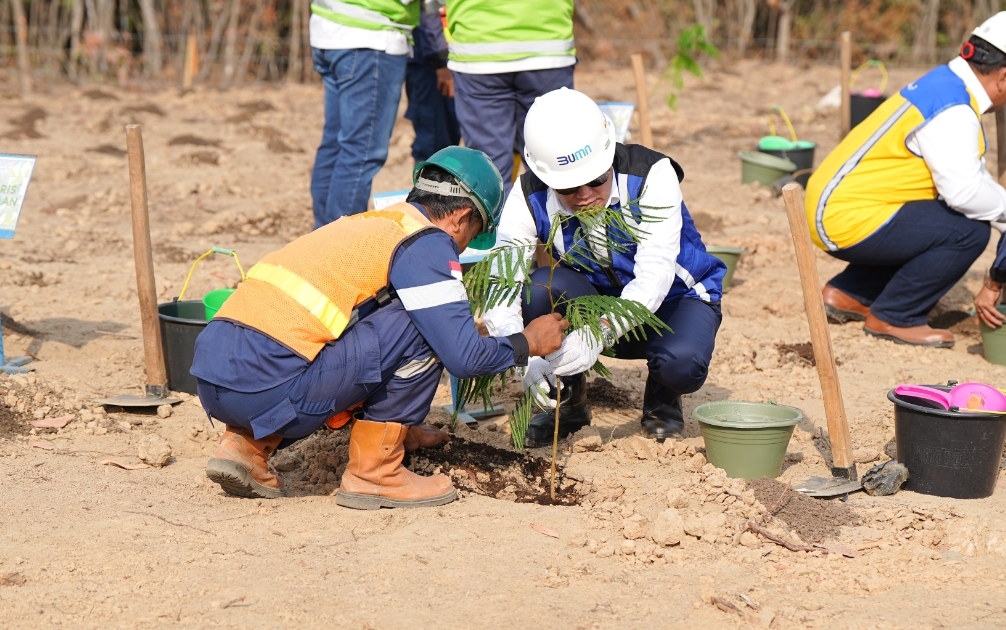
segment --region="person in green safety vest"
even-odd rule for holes
[[[315,229],[343,217],[367,211],[373,178],[387,160],[390,139],[400,100],[408,58],[411,53],[412,31],[420,21],[421,0],[311,0],[310,35],[314,68],[322,76],[325,92],[325,119],[323,133],[312,173],[311,186]]]
[[[454,77],[456,111],[465,145],[485,152],[504,176],[507,193],[512,185],[507,175],[514,172],[514,150],[524,151],[523,127],[527,112],[536,97],[563,87],[574,88],[573,68],[576,63],[573,29],[574,0],[446,0],[449,47],[448,66]]]

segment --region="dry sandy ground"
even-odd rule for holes
[[[191,397],[166,417],[101,413],[93,398],[139,389],[144,379],[131,251],[123,125],[134,121],[144,126],[159,295],[164,300],[177,295],[191,260],[214,244],[237,249],[245,266],[311,227],[308,179],[323,116],[319,86],[151,94],[54,87],[27,100],[0,99],[0,151],[41,156],[16,240],[0,242],[0,297],[7,354],[33,354],[35,375],[0,379],[0,413],[18,418],[0,425],[0,627],[144,627],[546,627],[1001,628],[1006,624],[1004,490],[985,500],[953,501],[904,492],[884,499],[853,494],[844,526],[825,536],[827,549],[793,552],[736,529],[752,518],[789,537],[810,524],[828,529],[838,512],[791,511],[789,523],[762,517],[768,506],[702,464],[697,428],[690,420],[687,440],[654,450],[637,438],[637,409],[594,409],[600,438],[562,446],[562,464],[584,503],[570,508],[515,503],[468,492],[455,504],[434,510],[363,513],[338,508],[329,495],[344,464],[340,435],[311,437],[283,460],[294,496],[270,502],[226,498],[202,473],[217,433]],[[703,402],[728,398],[793,404],[808,414],[790,445],[783,481],[826,474],[829,455],[816,371],[776,346],[809,341],[786,218],[779,201],[763,190],[740,185],[737,155],[766,133],[767,108],[780,103],[793,117],[801,136],[821,143],[818,158],[837,141],[838,116],[816,114],[812,106],[839,80],[834,68],[774,68],[747,63],[710,70],[706,82],[690,81],[676,112],[654,107],[655,141],[685,166],[685,198],[709,244],[744,246],[748,251],[724,304],[725,315],[708,384],[685,401],[686,413]],[[953,350],[914,349],[866,338],[856,324],[831,327],[861,472],[893,454],[893,411],[884,394],[897,383],[974,379],[1004,385],[1006,369],[985,363],[975,326],[962,317],[993,253],[994,244],[934,313],[959,334]],[[578,71],[577,86],[598,99],[634,100],[630,72],[597,67]],[[409,184],[411,127],[399,120],[388,165],[377,177],[375,190],[393,190]],[[153,433],[168,441],[174,453],[167,467],[124,470],[100,462],[137,463],[137,447]],[[237,272],[227,259],[211,259],[195,274],[191,296],[237,281]],[[623,397],[640,398],[645,366],[640,362],[609,361]],[[74,420],[57,432],[28,436],[26,419],[70,415]],[[665,537],[668,506],[676,508],[688,533],[678,545],[654,546]],[[503,422],[486,421],[470,438],[504,445]],[[818,263],[825,279],[842,265],[820,253]],[[893,85],[905,84],[916,72],[894,71]],[[436,404],[449,398],[445,379]]]

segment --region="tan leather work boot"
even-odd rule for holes
[[[282,495],[283,481],[271,472],[267,465],[267,460],[283,439],[280,435],[272,435],[258,440],[254,440],[252,430],[228,425],[206,468],[207,477],[221,486],[226,493],[242,497],[271,499]]]
[[[870,313],[866,319],[864,327],[866,334],[894,341],[898,343],[921,346],[943,348],[951,348],[955,342],[954,334],[946,330],[932,328],[927,325],[911,327],[897,327],[884,322]]]
[[[850,321],[864,321],[869,314],[870,310],[868,306],[829,284],[826,284],[822,292],[823,299],[829,322],[839,324],[843,324]]]
[[[348,464],[336,495],[336,504],[355,509],[377,509],[383,507],[426,507],[442,505],[454,501],[457,497],[457,493],[448,477],[439,474],[428,477],[417,475],[402,466],[405,450],[403,444],[409,429],[400,423],[357,420],[352,427]]]
[[[432,448],[450,441],[450,435],[446,432],[437,429],[431,426],[423,424],[408,427],[407,434],[403,444],[404,448],[406,452],[412,452],[420,448]]]

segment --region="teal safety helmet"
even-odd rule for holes
[[[483,221],[483,230],[470,246],[477,249],[489,249],[495,241],[495,230],[499,222],[504,200],[504,186],[500,173],[486,154],[478,150],[457,146],[450,146],[436,152],[427,160],[417,164],[413,172],[413,182],[416,189],[443,195],[465,197],[472,200]],[[459,182],[458,186],[443,182],[435,182],[421,177],[424,167],[434,165],[450,173]]]

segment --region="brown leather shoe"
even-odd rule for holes
[[[442,505],[454,501],[457,497],[457,493],[448,477],[440,474],[426,477],[415,474],[402,466],[405,450],[403,444],[409,429],[400,423],[357,420],[352,428],[349,452],[349,461],[336,494],[336,504],[355,509],[378,509],[382,507],[426,507]]]
[[[228,425],[206,468],[207,477],[221,486],[226,493],[242,497],[275,498],[282,495],[283,481],[269,470],[267,460],[283,439],[280,435],[272,435],[255,441],[251,430]]]
[[[864,327],[866,334],[890,340],[904,344],[930,347],[949,348],[953,346],[955,342],[954,334],[946,330],[932,328],[927,325],[911,327],[897,327],[884,322],[870,313],[866,319]]]
[[[864,321],[869,313],[869,307],[829,284],[826,284],[822,292],[826,312],[830,323],[843,324],[850,321]]]
[[[446,432],[437,429],[431,426],[423,424],[408,427],[406,436],[403,445],[406,452],[412,452],[420,448],[433,448],[450,441],[450,435]]]

